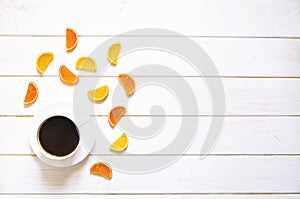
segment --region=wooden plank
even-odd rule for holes
[[[299,115],[300,109],[299,79],[247,79],[225,78],[223,82],[226,100],[226,115]],[[2,77],[0,80],[0,92],[4,94],[0,99],[0,115],[32,115],[49,103],[64,101],[72,103],[73,101],[74,87],[70,86],[66,86],[61,83],[58,77]],[[151,82],[146,86],[139,88],[131,99],[127,107],[127,114],[132,115],[149,115],[151,108],[156,105],[162,106],[165,110],[165,114],[170,115],[208,115],[212,114],[210,94],[206,87],[204,78],[194,78],[196,77],[185,78],[188,85],[185,89],[191,89],[190,92],[194,94],[198,103],[198,113],[196,108],[190,111],[182,112],[182,103],[189,103],[187,102],[180,102],[176,95],[182,95],[182,91],[174,96],[172,92],[165,87],[155,84],[155,82],[168,81],[178,84],[183,79],[172,77],[137,77],[136,82]],[[112,101],[114,90],[119,83],[117,78],[98,78],[99,83],[91,88],[85,88],[86,82],[94,82],[93,78],[81,78],[78,85],[83,99],[80,103],[81,106],[94,106],[94,111],[85,107],[86,112],[97,115],[102,114],[106,115],[112,107]],[[86,91],[100,85],[108,84],[110,88],[110,94],[104,103],[96,104],[91,102],[86,95]],[[38,100],[31,107],[23,108],[23,101],[27,88],[28,81],[35,81],[38,86],[40,91]],[[124,93],[120,89],[120,96],[114,98],[114,102],[118,99],[124,99],[119,103],[124,104],[127,98]],[[76,99],[82,99],[77,97],[76,93]],[[197,107],[196,103],[193,107]]]
[[[254,117],[246,118],[226,117],[222,133],[220,138],[211,154],[215,155],[230,154],[236,154],[240,155],[245,154],[265,155],[272,154],[300,154],[300,146],[299,144],[300,134],[298,130],[300,127],[300,118],[295,118],[281,117],[277,118],[269,117]],[[0,117],[0,154],[33,154],[30,148],[28,136],[28,131],[33,119],[29,117]],[[168,138],[178,134],[178,124],[183,119],[180,117],[168,117],[163,128],[159,134],[167,136],[157,136],[157,138],[152,138],[141,140],[137,140],[131,136],[132,132],[126,131],[130,137],[130,144],[128,149],[131,153],[138,154],[144,154],[151,153],[161,148],[171,142]],[[196,155],[200,153],[200,149],[208,130],[211,119],[210,117],[200,117],[198,130],[195,132],[196,137],[186,154],[192,154]],[[121,132],[119,127],[114,129],[110,128],[105,117],[98,117],[97,120],[101,130],[105,137],[111,141],[117,137]],[[132,121],[139,126],[147,126],[152,118],[146,117],[131,117]],[[95,147],[91,154],[99,153],[103,153],[97,148],[99,141],[96,140]],[[120,120],[120,125],[122,128],[123,120]]]
[[[91,157],[78,165],[69,168],[61,169],[51,167],[44,164],[36,158],[28,156],[18,156],[14,157],[6,156],[0,156],[0,190],[1,194],[10,193],[116,193],[221,193],[299,193],[300,177],[298,170],[300,163],[300,157],[278,157],[274,156],[266,157],[208,157],[201,161],[198,156],[184,156],[174,164],[165,169],[152,173],[140,175],[127,174],[114,171],[112,180],[108,181],[100,177],[89,174],[89,167],[96,161]],[[149,156],[149,158],[166,158],[162,156],[153,157]],[[117,156],[125,160],[127,156]]]
[[[118,34],[125,31],[140,28],[162,28],[176,31],[186,35],[208,36],[269,36],[294,37],[300,35],[300,19],[299,17],[300,5],[298,1],[294,1],[282,0],[275,3],[271,0],[259,1],[261,0],[249,0],[241,2],[237,0],[224,1],[200,1],[196,0],[182,1],[145,1],[141,2],[136,0],[128,2],[119,1],[115,0],[107,2],[94,0],[84,4],[78,2],[68,1],[60,2],[59,0],[48,2],[47,5],[42,4],[37,0],[28,2],[24,0],[18,1],[10,1],[6,0],[1,2],[0,19],[1,25],[0,34],[53,35],[59,34],[63,36],[66,26],[74,27],[78,30],[79,34],[88,35],[111,35]]]
[[[205,50],[211,58],[215,65],[221,76],[259,76],[268,77],[279,76],[300,77],[300,39],[295,39],[291,40],[287,39],[228,39],[216,38],[212,39],[206,38],[192,38],[195,42]],[[53,51],[55,55],[54,60],[48,68],[44,75],[58,75],[57,66],[64,64],[70,67],[74,66],[76,61],[80,56],[89,54],[106,40],[110,39],[110,37],[80,37],[78,46],[71,54],[65,54],[65,37],[0,37],[1,49],[0,65],[3,66],[1,70],[1,75],[38,75],[35,66],[35,61],[38,54],[44,51]],[[123,72],[127,72],[139,66],[147,64],[159,64],[167,66],[176,71],[181,75],[194,76],[199,75],[190,65],[180,58],[162,51],[149,50],[131,53],[119,59],[118,66]],[[111,67],[103,75],[117,75],[119,71]],[[105,67],[106,63],[98,63],[99,68]],[[161,75],[157,72],[154,72],[150,75]],[[86,73],[83,75],[96,75],[93,73]],[[136,73],[136,75],[149,75],[143,73]],[[216,75],[214,74],[202,74],[206,76]],[[174,38],[179,40],[181,38]]]
[[[192,199],[197,198],[204,199],[254,199],[252,198],[259,199],[265,199],[263,198],[272,199],[295,199],[299,198],[299,195],[295,194],[253,194],[249,195],[245,194],[240,194],[235,195],[229,194],[188,194],[172,195],[174,194],[162,195],[153,194],[147,195],[142,194],[126,195],[121,194],[115,195],[110,195],[104,194],[106,195],[97,194],[93,195],[87,194],[77,194],[69,195],[63,194],[48,195],[42,194],[44,195],[0,195],[0,199],[4,199],[8,198],[15,199],[24,199],[29,197],[33,199],[39,198],[48,199],[55,199],[59,198],[72,199],[79,199],[84,198],[89,199],[102,198],[115,199],[119,198],[130,199],[148,199],[152,198],[159,199],[182,199],[180,198]]]

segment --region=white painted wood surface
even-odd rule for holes
[[[208,54],[214,63],[218,71],[221,76],[233,76],[286,77],[300,77],[300,39],[277,39],[245,38],[200,38],[196,37],[192,39],[202,47]],[[51,65],[43,76],[58,75],[57,67],[63,63],[70,67],[74,66],[79,56],[90,53],[97,47],[110,37],[80,37],[78,46],[72,53],[66,54],[64,49],[65,41],[65,37],[0,37],[0,44],[6,47],[0,49],[1,56],[0,59],[1,68],[1,75],[37,75],[35,67],[35,59],[40,52],[47,50],[54,51],[55,57]],[[136,65],[148,63],[155,63],[164,64],[179,72],[181,75],[192,76],[198,75],[189,66],[180,59],[164,55],[154,51],[150,51],[126,56],[121,58],[118,64],[125,71],[130,70]],[[104,75],[117,75],[118,71],[110,69]],[[95,73],[86,73],[85,75],[93,76]],[[103,63],[99,63],[99,67],[103,67]]]
[[[132,195],[132,194],[127,195],[121,194],[123,195],[102,194],[104,195],[99,194],[93,195],[95,194],[66,194],[59,194],[49,195],[51,194],[40,196],[42,195],[32,195],[31,193],[30,198],[34,199],[43,197],[44,198],[49,199],[47,198],[55,199],[60,198],[73,199],[83,198],[83,197],[88,199],[101,198],[105,198],[112,199],[119,198],[121,197],[125,199],[132,198],[143,198],[148,199],[152,198],[159,199],[173,198],[175,199],[182,198],[191,199],[198,198],[203,199],[201,198],[210,199],[253,199],[251,198],[260,199],[266,198],[269,199],[297,199],[299,195],[295,194],[279,194],[275,195],[267,194],[253,194],[249,195],[241,194],[182,194],[178,195],[164,194],[166,195],[158,194],[136,194]],[[22,195],[9,195],[9,198],[16,199],[24,198],[24,196]],[[4,199],[8,196],[1,196],[0,194],[0,199]]]
[[[220,155],[224,154],[228,155],[233,154],[272,155],[276,154],[280,155],[291,154],[295,155],[300,154],[300,146],[298,141],[300,138],[299,127],[300,129],[300,117],[227,117],[226,116],[222,135],[211,155]],[[19,154],[24,155],[33,154],[30,148],[28,137],[24,129],[28,129],[33,119],[32,117],[0,117],[0,152],[2,155],[9,154]],[[199,154],[203,138],[206,136],[211,118],[209,117],[201,117],[200,120],[199,130],[197,132],[197,137],[187,153],[188,154]],[[106,117],[97,117],[97,119],[101,125],[101,129],[105,132],[107,137],[114,132],[118,133],[119,129],[113,130],[108,126]],[[148,123],[150,118],[148,117],[131,117],[133,121],[140,125],[144,125]],[[177,126],[170,125],[164,128],[163,132],[172,132],[177,133]],[[170,117],[166,119],[172,124],[181,120],[181,117]],[[138,142],[131,139],[131,146],[138,146]],[[140,149],[133,152],[137,153],[141,153],[141,148],[137,148]],[[158,143],[162,143],[166,140],[159,140]]]
[[[229,156],[215,157],[208,157],[202,161],[198,156],[184,156],[174,164],[167,168],[153,173],[138,175],[127,174],[119,172],[113,172],[113,178],[109,181],[89,174],[90,165],[97,161],[90,157],[80,164],[70,168],[64,169],[58,169],[46,165],[34,157],[20,156],[2,156],[0,159],[0,167],[1,181],[6,178],[6,182],[0,189],[2,193],[50,193],[54,192],[59,193],[162,193],[237,193],[246,192],[250,193],[254,192],[263,193],[298,193],[300,178],[300,173],[297,172],[300,165],[300,159],[297,157],[247,157],[233,157]],[[121,158],[125,161],[131,158],[127,156],[115,156],[115,158]],[[163,159],[163,156],[150,156],[148,158]],[[17,169],[14,165],[22,162],[21,168]]]
[[[64,1],[55,0],[46,2],[18,0],[1,0],[0,5],[0,138],[0,198],[171,198],[271,198],[300,198],[300,135],[299,130],[300,120],[300,2],[296,0],[249,0],[245,1],[231,0],[146,1],[130,0],[118,1],[92,0],[84,3],[70,0]],[[58,66],[64,63],[76,72],[74,65],[77,58],[82,55],[91,53],[96,47],[114,35],[137,28],[161,28],[173,30],[190,37],[205,50],[214,62],[223,82],[226,98],[226,115],[212,115],[208,90],[204,83],[205,78],[214,78],[209,74],[202,78],[185,63],[174,57],[152,51],[145,51],[123,57],[116,68],[111,68],[99,82],[110,84],[112,92],[117,82],[116,75],[120,72],[125,72],[144,64],[155,63],[170,66],[184,77],[191,86],[199,103],[199,114],[190,113],[182,116],[177,102],[170,93],[156,87],[139,90],[129,103],[127,116],[141,126],[149,124],[149,107],[159,104],[165,107],[167,124],[162,132],[170,136],[177,132],[176,125],[183,118],[197,118],[201,121],[197,132],[198,136],[188,151],[179,161],[167,168],[153,173],[142,175],[132,175],[114,171],[113,179],[109,181],[89,174],[89,168],[95,161],[96,147],[85,161],[73,167],[64,170],[50,167],[39,161],[30,148],[27,136],[27,131],[35,114],[39,109],[52,102],[65,101],[72,102],[74,87],[63,86],[58,77]],[[221,138],[212,152],[206,159],[200,161],[198,155],[212,117],[225,117],[225,123]],[[108,126],[105,115],[111,107],[111,94],[104,104],[94,104],[96,118],[108,138],[111,139],[118,135],[119,128],[112,129]],[[34,65],[37,54],[46,50],[55,52],[55,59],[42,78],[38,76]],[[22,102],[29,81],[36,81],[40,90],[39,100],[32,106],[24,109]],[[80,35],[78,47],[71,53],[65,53],[65,26],[74,27]],[[143,142],[132,139],[128,149],[139,155],[147,154]],[[154,79],[165,78],[154,73],[142,77],[135,73],[137,80],[144,78]],[[81,81],[92,80],[93,73],[85,73],[80,76]],[[152,145],[156,147],[167,141],[163,139]],[[125,160],[129,156],[115,156]],[[166,77],[174,80],[179,77]],[[152,97],[156,91],[157,97]]]
[[[222,79],[224,87],[226,99],[226,115],[299,115],[300,107],[300,80],[287,78],[273,79],[249,78],[245,79],[239,78]],[[59,77],[2,77],[0,81],[2,85],[8,84],[11,87],[0,86],[0,92],[6,94],[0,98],[1,115],[32,115],[46,105],[54,101],[66,101],[72,103],[74,95],[74,86],[66,86],[60,81]],[[127,115],[149,115],[151,107],[155,105],[162,105],[167,115],[182,115],[180,106],[180,102],[178,102],[172,92],[167,89],[161,88],[153,85],[142,88],[136,92],[134,96],[130,99],[128,107]],[[83,104],[90,104],[95,107],[95,111],[88,114],[100,115],[107,114],[112,107],[112,101],[114,88],[118,85],[118,81],[117,77],[104,77],[99,79],[100,82],[96,85],[83,91]],[[197,77],[185,78],[193,91],[198,102],[198,106],[199,112],[193,111],[189,112],[183,115],[212,115],[210,96],[203,78]],[[102,85],[109,85],[111,92],[104,103],[98,104],[92,104],[85,93],[90,89]],[[38,86],[40,90],[39,97],[33,107],[24,108],[22,101],[26,92],[29,81],[34,81]],[[167,77],[137,77],[136,82],[146,78],[150,81],[158,81]],[[93,78],[81,78],[81,81],[88,81]],[[180,78],[170,77],[174,81],[180,80]],[[148,93],[151,93],[151,97],[145,98]],[[13,105],[14,106],[7,106],[7,102]]]
[[[45,3],[41,3],[37,0],[28,2],[24,0],[18,1],[14,1],[4,0],[1,6],[1,26],[0,33],[4,35],[17,35],[21,34],[32,35],[65,35],[65,26],[75,27],[81,35],[112,35],[137,28],[162,28],[177,31],[189,36],[250,36],[299,37],[300,31],[299,22],[300,24],[299,13],[300,7],[298,1],[281,0],[276,3],[271,0],[259,1],[261,0],[243,1],[242,4],[239,0],[221,1],[216,0],[210,1],[198,0],[178,1],[167,0],[162,2],[158,0],[152,1],[140,1],[136,0],[124,1],[115,0],[107,2],[103,0],[99,1],[95,0],[89,1],[85,3],[68,0],[62,2],[58,0]]]

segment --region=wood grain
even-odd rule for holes
[[[192,38],[195,42],[205,50],[215,64],[220,76],[251,77],[300,77],[300,39],[254,39],[232,38]],[[12,75],[12,76],[25,75],[33,76],[38,75],[35,66],[36,56],[43,51],[53,51],[55,56],[53,61],[44,74],[45,76],[54,75],[58,75],[57,67],[65,63],[68,67],[73,68],[77,59],[83,55],[89,55],[93,50],[111,37],[80,37],[78,47],[71,53],[65,53],[65,37],[11,37],[0,37],[0,42],[2,47],[0,50],[1,55],[0,59],[1,71],[1,76]],[[141,51],[128,54],[120,58],[117,68],[110,67],[105,73],[106,76],[117,75],[121,72],[127,72],[133,69],[146,64],[159,64],[167,66],[184,76],[199,76],[199,74],[187,63],[180,58],[160,51]],[[157,76],[161,74],[155,71],[151,74],[137,73],[134,75],[153,76]],[[98,63],[98,68],[103,68],[106,63]],[[93,76],[98,74],[92,73],[85,73],[84,76]],[[215,74],[201,74],[205,76],[210,76]],[[181,39],[175,37],[175,41]],[[169,76],[175,75],[173,74],[166,74]],[[165,39],[163,37],[155,39]]]
[[[254,194],[250,195],[240,194],[175,194],[177,195],[171,194],[164,195],[160,194],[132,194],[128,195],[120,194],[115,195],[105,194],[52,194],[50,195],[38,194],[31,195],[29,196],[33,199],[39,198],[48,199],[55,199],[59,198],[72,199],[86,198],[87,199],[102,198],[115,199],[119,198],[130,199],[148,199],[152,198],[159,199],[170,199],[168,198],[177,199],[181,198],[192,199],[197,198],[204,199],[202,198],[213,199],[254,199],[252,198],[259,199],[265,199],[263,198],[272,199],[295,199],[299,198],[299,194],[273,194],[269,195],[265,194]],[[5,195],[0,195],[0,199],[12,198],[13,199],[21,199],[28,198],[28,195],[7,195],[3,194]]]
[[[299,92],[300,86],[298,79],[245,79],[227,78],[222,79],[225,91],[226,103],[226,115],[299,115],[300,107],[300,96]],[[58,77],[6,77],[0,79],[0,92],[5,94],[0,100],[0,115],[33,115],[44,106],[48,104],[63,101],[73,103],[74,87],[63,85]],[[156,105],[162,106],[165,110],[166,115],[212,115],[210,94],[206,87],[204,78],[189,77],[185,79],[194,95],[198,103],[198,112],[194,109],[183,114],[180,103],[188,103],[186,102],[179,102],[176,96],[181,94],[179,93],[174,94],[164,87],[155,84],[142,87],[136,91],[134,95],[130,100],[127,109],[127,115],[149,115],[151,108]],[[87,113],[99,115],[106,115],[112,107],[112,100],[115,87],[119,85],[117,77],[113,78],[95,78],[100,81],[96,85],[88,83],[86,84],[95,86],[86,88],[83,86],[79,92],[83,99],[81,105],[94,106],[95,111],[91,111],[85,108]],[[110,94],[104,103],[96,104],[91,102],[86,95],[86,91],[105,84],[109,85],[110,89]],[[23,108],[23,101],[29,81],[33,81],[39,86],[39,96],[36,102],[31,107]],[[166,80],[165,77],[137,77],[136,82],[146,81],[150,84]],[[94,82],[93,78],[81,78],[78,83],[84,85],[89,81]],[[175,82],[183,80],[178,77],[168,77],[168,81]],[[120,97],[124,97],[124,103],[127,98],[124,93],[120,93]]]
[[[300,183],[300,175],[298,171],[300,164],[300,157],[238,157],[208,157],[201,161],[198,156],[183,157],[168,168],[152,173],[137,175],[127,174],[114,171],[112,180],[108,181],[100,177],[89,174],[89,168],[96,160],[90,158],[76,166],[64,169],[54,168],[46,165],[39,160],[33,157],[20,157],[0,156],[0,191],[2,194],[7,193],[106,193],[242,193],[289,193],[298,192]],[[125,161],[128,156],[118,156],[115,158],[121,158]],[[155,157],[148,158],[164,158],[163,156]]]
[[[6,0],[1,3],[0,17],[1,23],[0,34],[5,35],[64,35],[66,26],[70,26],[76,28],[80,35],[115,35],[130,30],[140,28],[161,28],[173,30],[189,36],[233,36],[286,37],[299,37],[300,33],[300,20],[299,16],[300,6],[297,1],[282,0],[275,3],[271,0],[259,1],[261,0],[247,0],[242,3],[238,0],[222,1],[200,1],[196,0],[180,1],[174,1],[170,0],[164,1],[121,1],[115,0],[107,2],[94,0],[84,4],[79,2],[67,1],[62,2],[58,0],[49,2],[46,5],[37,0],[28,2],[24,0],[18,1],[10,1]]]
[[[0,94],[0,198],[160,198],[206,198],[210,199],[245,198],[293,199],[300,198],[300,147],[299,143],[300,107],[299,83],[300,71],[300,3],[296,0],[244,0],[186,0],[147,1],[133,0],[92,0],[83,3],[69,0],[63,1],[55,0],[46,2],[19,0],[1,0],[0,5]],[[145,64],[163,64],[176,70],[180,75],[187,76],[186,80],[190,85],[197,99],[199,112],[191,112],[183,116],[177,99],[170,92],[157,87],[140,88],[129,102],[126,118],[130,118],[137,126],[147,126],[151,123],[150,111],[152,106],[159,104],[166,108],[166,123],[162,132],[163,137],[142,141],[131,138],[128,150],[135,153],[134,157],[146,155],[150,158],[163,158],[173,154],[153,156],[148,154],[153,149],[161,147],[176,133],[181,119],[199,119],[198,135],[187,153],[171,166],[159,171],[142,175],[127,174],[114,171],[113,179],[109,181],[89,174],[89,168],[95,161],[105,159],[105,156],[97,151],[97,142],[91,156],[78,165],[64,169],[53,168],[44,164],[33,155],[28,142],[28,130],[34,116],[39,109],[52,102],[66,101],[72,104],[74,87],[62,85],[58,77],[58,66],[64,63],[77,73],[74,66],[76,59],[82,55],[88,55],[98,46],[111,37],[127,31],[141,28],[160,28],[172,30],[187,36],[193,40],[206,51],[213,61],[222,78],[226,96],[226,114],[217,115],[212,113],[210,95],[205,86],[205,79],[198,74],[186,63],[177,57],[153,51],[142,51],[126,55],[120,59],[117,68],[109,68],[103,78],[91,73],[80,73],[80,82],[99,78],[98,85],[109,84],[111,92],[106,102],[101,104],[94,104],[89,101],[94,107],[97,121],[108,140],[113,140],[119,135],[124,119],[120,121],[120,128],[111,129],[107,123],[106,114],[112,106],[111,102],[119,71],[127,72],[136,67]],[[225,117],[225,122],[222,135],[212,154],[202,161],[198,155],[212,117]],[[42,78],[35,70],[36,55],[45,50],[53,51],[56,57]],[[24,109],[22,102],[29,81],[36,81],[40,90],[40,95],[36,103]],[[79,44],[73,53],[65,53],[65,29],[69,25],[79,32]],[[150,74],[134,74],[138,81],[148,79],[155,80],[179,77],[157,77],[161,75],[154,72]],[[114,156],[128,162],[133,155]],[[154,38],[161,39],[168,38],[168,35],[149,35]],[[132,35],[132,37],[148,37],[146,33],[142,35]],[[204,74],[208,78],[214,78],[212,74]],[[106,63],[98,63],[100,67],[104,67]],[[183,37],[174,37],[179,40]]]
[[[300,154],[300,147],[299,143],[300,135],[298,130],[300,127],[300,118],[278,117],[280,118],[266,117],[226,117],[221,137],[211,155],[242,155],[246,154],[251,155],[273,155]],[[20,155],[33,154],[30,148],[28,136],[29,127],[32,123],[33,118],[29,117],[0,117],[0,155]],[[183,119],[180,117],[169,117],[160,134],[168,136],[166,137],[159,137],[159,139],[139,140],[130,137],[130,143],[129,148],[133,154],[147,154],[164,146],[164,143],[170,143],[169,139],[173,134],[177,134],[179,129],[177,124]],[[200,149],[207,133],[211,119],[210,117],[201,117],[199,120],[199,127],[196,133],[196,138],[186,154],[192,154],[196,155],[200,153]],[[119,135],[121,131],[118,127],[115,129],[110,128],[105,117],[96,117],[103,134],[109,139],[113,140]],[[132,121],[137,125],[141,126],[145,126],[149,125],[150,117],[131,117]],[[95,147],[92,153],[100,153],[97,146],[99,142],[96,139]],[[122,119],[119,124],[122,126]],[[133,133],[127,131],[128,134]]]

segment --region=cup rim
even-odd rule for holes
[[[89,154],[94,146],[95,142],[96,136],[95,132],[91,130],[93,124],[90,121],[90,115],[85,112],[84,110],[79,107],[76,108],[80,113],[83,120],[79,121],[75,120],[74,112],[74,108],[73,104],[67,101],[59,101],[57,102],[46,103],[41,106],[34,115],[32,119],[31,124],[28,129],[28,137],[30,146],[33,152],[37,157],[41,161],[47,165],[59,168],[64,168],[72,166],[77,164],[84,160]],[[37,130],[42,121],[54,115],[62,115],[67,117],[71,119],[75,123],[79,130],[80,140],[78,147],[74,155],[68,158],[59,160],[49,158],[42,154],[39,148],[37,138]]]
[[[36,135],[37,142],[39,150],[44,156],[50,159],[55,160],[64,160],[69,158],[73,156],[76,152],[80,146],[81,142],[80,136],[79,129],[76,124],[72,119],[66,115],[60,114],[53,114],[55,115],[51,115],[43,120],[40,124],[37,130]],[[70,153],[64,156],[59,156],[53,155],[47,152],[42,146],[39,139],[39,134],[41,126],[49,119],[56,116],[61,116],[67,118],[72,121],[75,126],[76,127],[79,139],[78,143],[75,149]]]

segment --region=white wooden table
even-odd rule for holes
[[[72,1],[50,1],[0,0],[0,94],[0,198],[83,198],[256,198],[300,198],[300,16],[300,0],[244,0],[216,0],[208,1],[190,0],[184,1],[174,0],[156,1],[124,0],[100,1],[94,0],[83,3]],[[80,55],[88,54],[100,44],[114,35],[138,28],[163,28],[179,32],[191,38],[205,50],[214,62],[222,78],[226,96],[226,115],[211,115],[206,108],[208,101],[204,101],[197,116],[189,116],[202,118],[198,135],[206,132],[212,117],[225,117],[223,133],[214,150],[206,159],[200,161],[198,156],[204,136],[198,136],[186,154],[170,167],[149,174],[135,175],[114,171],[113,179],[109,181],[89,174],[89,168],[95,161],[91,156],[78,165],[65,169],[54,168],[43,163],[33,154],[29,144],[27,131],[36,112],[48,103],[62,100],[72,102],[74,87],[64,86],[59,80],[57,71],[60,64],[65,63],[75,71],[74,62]],[[133,119],[149,122],[149,109],[143,107],[143,100],[151,102],[151,98],[141,92],[129,112]],[[45,50],[54,51],[55,59],[42,78],[35,70],[35,61],[37,54]],[[22,101],[29,81],[34,81],[38,84],[40,92],[39,98],[33,106],[24,109]],[[74,27],[80,35],[78,47],[71,53],[65,53],[65,30],[67,26]],[[185,70],[184,75],[197,93],[197,80],[210,77],[197,77]],[[97,104],[99,115],[106,114],[110,108],[109,104]],[[174,119],[173,108],[166,111],[170,120]],[[114,82],[116,77],[107,75],[103,81]],[[105,122],[107,118],[99,116],[99,121]],[[142,64],[144,60],[140,58],[138,62]],[[178,118],[187,116],[177,114]],[[175,62],[174,67],[181,68]],[[85,76],[79,78],[93,78]]]

